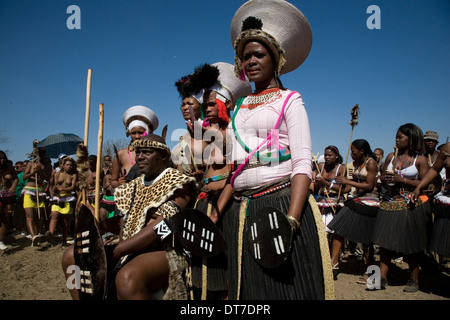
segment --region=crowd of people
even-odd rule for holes
[[[20,233],[29,238],[31,246],[36,246],[45,241],[55,245],[57,239],[53,236],[58,235],[64,247],[72,243],[74,216],[80,192],[77,167],[77,161],[71,157],[61,153],[52,167],[51,158],[47,158],[45,148],[39,148],[38,157],[12,163],[4,151],[0,151],[0,157],[2,182],[0,199],[1,203],[1,217],[0,250],[5,250],[9,247],[4,241],[6,235]],[[104,166],[101,170],[105,186],[101,191],[105,198],[111,190],[107,185],[111,175],[111,160],[111,156],[104,156]],[[89,171],[91,191],[94,187],[96,156],[91,155],[91,167]]]
[[[270,0],[263,5],[249,1],[236,12],[231,25],[232,42],[235,52],[235,65],[221,62],[201,65],[175,83],[181,98],[181,114],[186,122],[186,132],[172,152],[166,145],[164,128],[161,135],[154,134],[159,125],[158,116],[146,106],[133,106],[124,112],[123,121],[130,145],[112,155],[103,155],[104,168],[96,168],[96,157],[91,155],[87,176],[87,200],[83,201],[80,195],[79,161],[62,154],[56,167],[53,171],[43,148],[27,163],[9,164],[5,153],[0,151],[1,195],[0,249],[6,249],[5,236],[13,218],[16,231],[28,233],[33,247],[44,241],[55,242],[55,234],[60,232],[62,245],[70,245],[77,213],[83,205],[94,213],[95,179],[97,170],[101,170],[101,204],[98,224],[108,260],[108,298],[129,299],[331,299],[335,296],[333,280],[339,276],[342,252],[351,243],[360,249],[366,268],[378,263],[381,273],[380,283],[374,289],[387,289],[391,259],[401,257],[409,264],[410,278],[403,291],[412,292],[419,290],[419,267],[423,255],[433,252],[443,259],[450,257],[450,182],[450,143],[438,145],[439,134],[430,130],[424,134],[418,126],[410,123],[400,125],[394,138],[395,150],[384,158],[383,149],[373,148],[366,139],[353,140],[349,149],[352,161],[345,163],[339,149],[333,145],[325,146],[323,160],[316,159],[312,153],[309,122],[301,94],[284,87],[279,77],[298,68],[309,54],[312,36],[308,21],[299,10],[286,1]],[[174,239],[168,241],[161,225],[187,209],[195,209],[198,214],[209,218],[223,237],[227,249],[214,256],[196,255]],[[73,246],[66,250],[62,260],[64,271],[77,260]],[[367,272],[354,280],[366,285],[371,274]],[[80,298],[80,290],[70,289],[73,299]]]

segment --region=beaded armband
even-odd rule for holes
[[[226,174],[217,175],[212,177],[206,178],[203,180],[204,184],[208,184],[212,182],[218,181],[226,179],[229,175],[229,173],[224,173]]]

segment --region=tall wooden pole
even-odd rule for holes
[[[92,69],[88,69],[87,81],[86,92],[86,102],[85,121],[84,140],[84,144],[87,149],[88,145],[89,128],[90,110],[91,91]],[[86,189],[82,189],[81,191],[82,195],[82,203],[85,204],[87,200]]]
[[[350,122],[351,128],[350,140],[345,162],[345,168],[344,172],[348,171],[347,170],[347,168],[348,158],[350,153],[354,128],[358,123],[358,119],[360,111],[359,106],[357,103],[351,110],[351,117],[352,117]],[[339,188],[338,196],[337,200],[337,204],[339,204],[341,192],[342,190],[342,185],[340,185]]]
[[[97,151],[96,174],[95,198],[95,218],[98,223],[100,218],[99,212],[100,208],[101,180],[101,162],[102,150],[103,134],[104,112],[104,107],[103,103],[99,103],[99,127],[98,132]]]
[[[87,148],[88,144],[89,126],[90,110],[91,90],[92,69],[88,69],[87,81],[86,94],[86,106],[85,121],[84,140],[84,144]]]

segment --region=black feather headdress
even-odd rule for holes
[[[184,98],[190,96],[195,95],[199,93],[204,89],[206,89],[214,85],[218,78],[220,73],[218,68],[207,63],[197,67],[192,74],[185,76],[178,80],[175,84],[180,95],[180,97]]]

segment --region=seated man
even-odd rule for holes
[[[115,282],[118,299],[149,299],[156,298],[155,294],[168,287],[173,289],[173,283],[169,283],[169,266],[174,260],[183,261],[184,257],[180,256],[169,244],[163,245],[153,228],[157,224],[164,218],[168,219],[174,215],[180,210],[188,207],[194,196],[193,191],[195,179],[185,175],[170,166],[170,150],[161,137],[151,134],[134,142],[136,150],[136,161],[142,175],[128,183],[117,188],[115,192],[116,205],[124,213],[123,240],[116,245],[108,256],[108,264],[113,265],[118,263],[120,268],[115,278]],[[65,253],[62,262],[63,270],[66,271],[68,267],[75,264],[73,248],[69,248]],[[72,289],[70,293],[74,299],[78,299],[78,290]],[[174,299],[178,297],[166,294],[165,298]],[[167,257],[172,257],[170,262]]]

